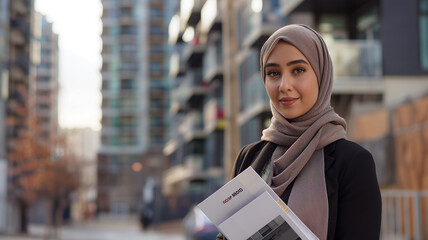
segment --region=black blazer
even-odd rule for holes
[[[366,150],[357,144],[348,140],[342,139],[328,145],[324,148],[325,170],[326,185],[328,197],[329,210],[327,239],[365,240],[378,239],[380,235],[381,215],[381,197],[376,175],[374,162],[371,154]],[[233,171],[234,177],[251,165],[260,175],[266,163],[271,159],[272,154],[276,147],[273,143],[265,141],[258,141],[258,142],[245,146],[241,151],[236,160]],[[287,204],[294,181],[287,188],[281,198]],[[225,239],[220,232],[216,239]]]

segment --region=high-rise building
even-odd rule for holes
[[[170,57],[170,64],[169,75],[171,82],[170,131],[169,140],[164,149],[164,153],[170,157],[171,167],[164,173],[163,184],[163,192],[169,199],[173,198],[181,207],[174,213],[174,217],[182,217],[194,203],[198,202],[218,188],[223,183],[224,133],[223,66],[223,46],[221,18],[222,14],[220,1],[212,0],[201,0],[191,1],[181,0],[175,14],[171,19],[169,25],[169,42],[173,47],[173,51]]]
[[[5,148],[6,141],[5,140],[6,135],[5,112],[5,103],[8,93],[8,69],[7,67],[9,51],[8,48],[9,43],[7,39],[9,35],[8,33],[9,27],[9,0],[0,0],[0,231],[6,231],[6,220],[7,198],[7,162]]]
[[[8,221],[8,231],[26,231],[25,224],[21,225],[19,224],[27,221],[25,214],[19,214],[27,210],[28,204],[23,196],[20,185],[20,178],[23,176],[20,162],[11,158],[11,154],[20,157],[19,150],[23,148],[18,144],[27,129],[28,130],[29,115],[32,110],[30,107],[30,99],[35,96],[30,95],[34,89],[34,85],[36,76],[36,66],[39,54],[35,38],[36,30],[32,24],[34,15],[34,0],[15,0],[9,2],[9,63],[8,98],[6,102],[6,154],[8,161],[8,167],[9,173],[13,172],[13,175],[8,175],[8,203],[7,211]]]
[[[103,0],[103,14],[102,18],[103,26],[102,38],[103,42],[102,56],[103,60],[102,70],[102,119],[101,142],[98,158],[98,206],[101,211],[108,211],[118,213],[135,212],[141,208],[142,188],[146,176],[152,172],[150,169],[159,167],[163,160],[161,152],[165,137],[165,116],[167,100],[164,70],[164,55],[166,32],[164,25],[164,1],[144,0]]]
[[[35,106],[38,123],[40,130],[40,134],[39,136],[43,141],[51,145],[53,150],[55,148],[50,144],[54,144],[58,133],[58,72],[59,68],[58,61],[58,35],[53,32],[51,23],[47,21],[46,16],[42,16],[37,14],[40,18],[41,32],[39,40],[38,38],[40,49],[40,62],[37,66],[37,73],[35,88]]]

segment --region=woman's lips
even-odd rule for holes
[[[296,102],[298,98],[286,97],[287,98],[282,98],[279,100],[280,104],[284,105],[285,106],[289,106]]]

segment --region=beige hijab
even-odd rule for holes
[[[262,140],[270,141],[278,145],[273,154],[272,158],[270,184],[274,191],[281,196],[289,184],[295,179],[288,204],[293,211],[320,239],[327,239],[328,217],[328,202],[325,179],[324,160],[323,148],[329,144],[339,139],[345,138],[346,132],[346,124],[343,118],[336,114],[330,104],[333,80],[333,72],[332,63],[326,46],[320,35],[312,29],[304,25],[288,25],[278,30],[270,36],[261,49],[260,61],[263,80],[265,80],[264,66],[272,50],[279,41],[284,41],[293,45],[303,53],[310,63],[316,74],[319,84],[319,94],[316,103],[307,113],[294,119],[285,119],[271,103],[272,118],[271,125],[263,131]]]

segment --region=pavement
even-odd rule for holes
[[[184,240],[181,221],[168,222],[151,226],[146,230],[143,231],[140,226],[137,220],[130,218],[127,219],[105,218],[79,222],[63,226],[58,232],[57,237],[53,237],[53,233],[49,235],[47,230],[44,225],[31,224],[29,227],[29,234],[0,234],[0,240],[26,240],[49,239],[74,240],[123,240],[121,239],[131,240]]]

